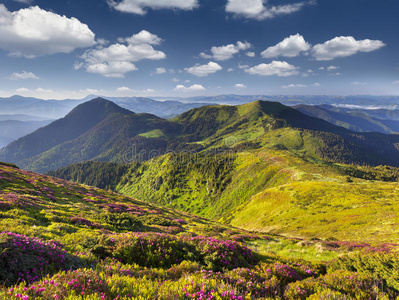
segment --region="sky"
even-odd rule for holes
[[[8,97],[15,94],[46,99],[79,99],[91,94],[107,96],[184,97],[226,94],[303,95],[399,95],[399,0],[156,0],[0,0],[0,97]]]

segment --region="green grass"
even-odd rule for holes
[[[167,138],[167,137],[163,132],[161,129],[157,129],[144,133],[137,135],[140,136],[147,138]]]
[[[273,255],[290,258],[301,259],[308,261],[315,262],[327,262],[337,258],[342,254],[336,251],[325,250],[319,244],[307,241],[290,240],[280,239],[276,240],[259,240],[247,243],[249,248],[262,255],[268,256]]]

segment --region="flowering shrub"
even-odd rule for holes
[[[130,264],[135,263],[141,266],[168,268],[175,264],[177,264],[186,259],[191,260],[195,248],[170,235],[154,233],[125,233],[127,234],[111,235],[102,241],[101,244],[104,248],[106,255],[119,259],[123,262]]]
[[[232,269],[242,267],[248,267],[258,263],[258,256],[248,248],[239,242],[228,240],[221,240],[213,238],[200,236],[188,239],[188,242],[196,246],[197,251],[201,254],[201,262],[208,268],[214,270]]]
[[[62,272],[37,282],[28,286],[26,284],[22,284],[15,288],[8,289],[8,297],[16,299],[20,298],[23,299],[65,299],[66,296],[74,296],[76,300],[83,296],[96,295],[100,296],[96,299],[111,299],[106,296],[108,292],[108,284],[102,279],[98,273],[90,269],[79,269],[75,271]]]
[[[329,267],[330,271],[334,271],[343,269],[346,270],[351,271],[381,279],[385,287],[388,287],[399,291],[399,256],[395,253],[388,253],[384,252],[368,253],[361,253],[343,256],[331,262]]]
[[[153,233],[125,233],[127,234],[111,235],[101,241],[99,246],[92,251],[101,257],[113,257],[119,259],[125,263],[135,263],[143,266],[168,268],[175,264],[179,264],[182,260],[196,261],[210,269],[215,270],[232,269],[240,267],[248,267],[255,264],[258,260],[257,256],[248,248],[240,243],[228,240],[220,240],[212,238],[203,237],[181,238],[165,234]]]
[[[40,279],[43,275],[52,274],[59,271],[82,266],[81,260],[67,253],[62,248],[61,244],[51,241],[44,241],[38,238],[30,238],[26,236],[9,232],[2,232],[0,235],[0,251],[1,255],[0,266],[0,281],[4,282],[8,285],[12,285],[18,281],[23,281],[32,282]]]
[[[325,276],[317,278],[309,278],[305,280],[292,283],[287,286],[284,295],[286,299],[306,299],[311,295],[318,293],[322,293],[325,290],[338,292],[357,299],[379,299],[385,295],[380,288],[381,287],[380,283],[373,278],[368,276],[361,275],[355,273],[342,270],[333,273],[327,274]]]

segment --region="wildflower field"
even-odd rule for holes
[[[399,295],[399,261],[396,244],[377,244],[317,239],[305,240],[247,231],[219,224],[209,220],[170,209],[159,207],[111,192],[21,170],[11,165],[1,164],[0,172],[0,299],[176,299],[396,299]]]

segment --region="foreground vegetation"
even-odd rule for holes
[[[393,244],[373,245],[333,240],[318,240],[289,239],[276,235],[267,235],[238,229],[174,210],[156,206],[104,190],[20,170],[11,165],[0,165],[0,299],[194,299],[386,299],[395,299],[399,294],[399,274],[397,250],[399,245]]]

